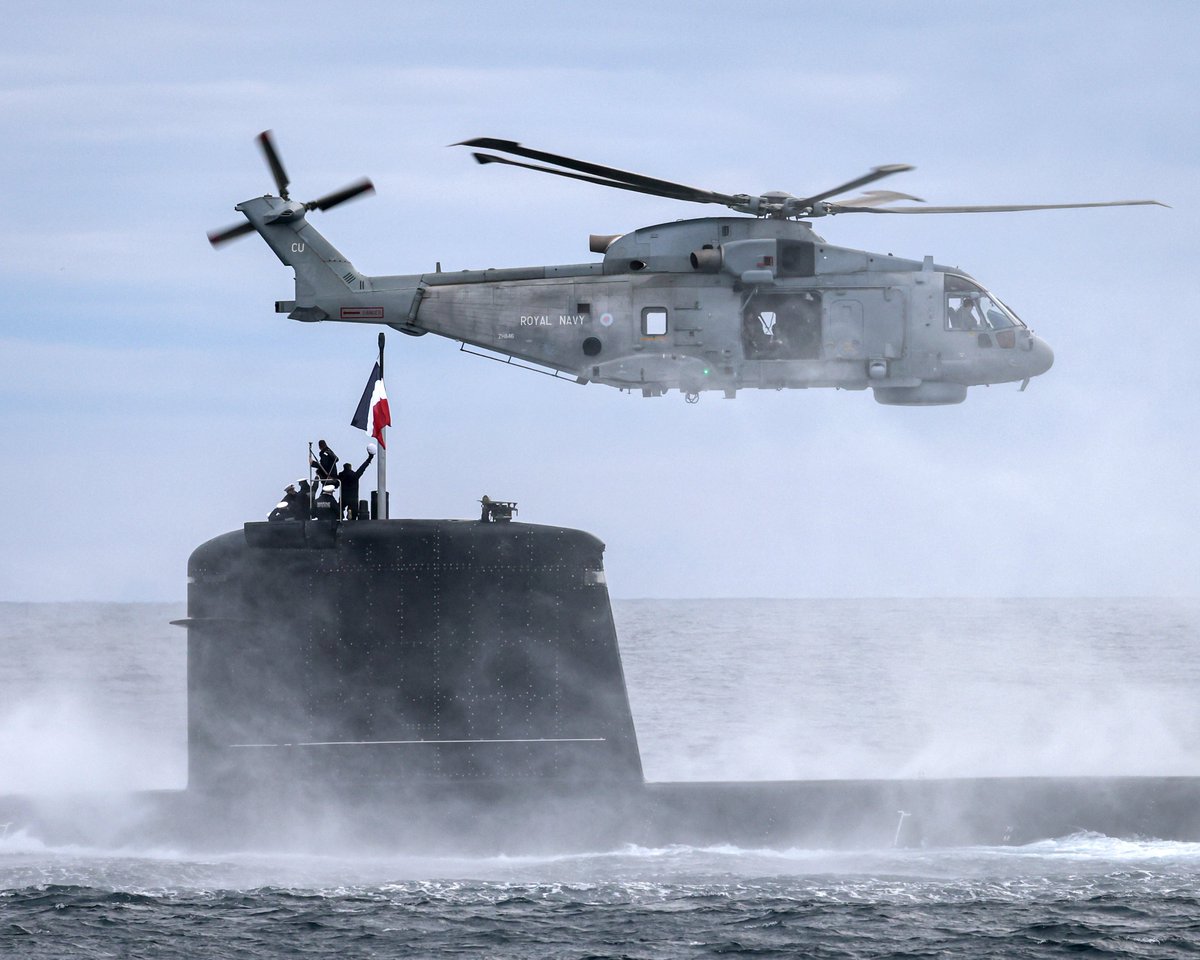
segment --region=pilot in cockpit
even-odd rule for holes
[[[951,308],[950,328],[958,330],[974,330],[980,327],[980,319],[976,309],[976,302],[971,296],[962,296],[959,308]]]

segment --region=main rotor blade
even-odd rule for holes
[[[840,214],[850,212],[863,212],[879,214],[928,214],[1029,211],[1035,210],[1064,209],[1142,205],[1156,205],[1169,208],[1170,206],[1155,200],[1126,200],[1120,201],[1055,204],[953,206],[879,208],[867,206],[856,206],[833,204],[828,205],[830,214]]]
[[[495,150],[604,178],[590,181],[611,186],[621,182],[648,194],[709,203],[734,204],[742,202],[742,198],[651,177],[633,172],[605,166],[550,153],[527,148],[516,142],[485,137],[473,139],[456,144]],[[544,167],[527,167],[545,172],[557,172]]]
[[[706,203],[727,203],[724,199],[697,197],[685,191],[691,189],[683,187],[673,190],[657,189],[579,173],[574,173],[541,165],[525,163],[489,154],[475,152],[471,155],[481,164],[497,163],[551,174],[563,177],[629,191],[672,199],[685,200]],[[741,202],[736,198],[729,198],[729,202],[734,203]]]
[[[281,198],[288,199],[288,189],[289,181],[273,141],[273,135],[269,129],[260,133],[257,138],[276,183]]]
[[[894,191],[878,190],[872,190],[836,205],[840,207],[870,207],[879,206],[903,200],[924,203],[924,199],[911,195]]]
[[[221,230],[211,231],[207,234],[210,244],[215,247],[254,231],[254,226],[248,221],[246,221]]]
[[[890,164],[873,168],[869,173],[818,194],[803,198],[800,202],[801,206],[811,205],[826,199],[860,187],[896,173],[903,172],[915,169],[913,165],[903,164]]]
[[[374,185],[368,178],[363,178],[339,190],[315,200],[306,203],[305,207],[310,210],[315,209],[323,211],[365,193],[374,193]]]

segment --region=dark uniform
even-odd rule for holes
[[[349,463],[344,463],[342,469],[336,476],[340,484],[342,511],[347,518],[353,520],[359,518],[359,481],[363,473],[375,456],[372,452],[356,471]]]
[[[308,480],[300,480],[298,486],[298,494],[295,503],[295,515],[297,519],[306,520],[310,518],[312,514],[312,493],[310,484]]]
[[[279,521],[297,519],[296,504],[299,495],[294,485],[288,485],[283,496],[277,506],[273,509],[268,517],[268,521]]]
[[[339,516],[340,511],[337,501],[331,491],[323,489],[321,493],[317,498],[314,505],[316,519],[336,520]]]
[[[316,462],[318,478],[323,481],[336,479],[337,473],[337,457],[335,452],[329,448],[324,440],[320,440],[318,444],[319,450]]]

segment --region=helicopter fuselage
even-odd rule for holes
[[[716,217],[657,224],[618,237],[592,237],[592,251],[604,253],[602,261],[582,264],[385,276],[363,276],[305,220],[303,204],[267,196],[237,206],[285,264],[296,269],[296,299],[277,302],[276,309],[298,320],[381,323],[415,336],[432,333],[581,382],[596,382],[655,397],[675,388],[693,400],[707,390],[734,397],[739,389],[870,388],[882,404],[926,405],[962,402],[971,385],[1025,381],[1051,368],[1052,350],[987,290],[955,268],[830,245],[801,220]]]

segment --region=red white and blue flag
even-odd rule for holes
[[[371,376],[363,393],[351,423],[352,426],[368,432],[379,442],[380,446],[386,448],[383,429],[391,424],[390,410],[378,361],[374,366]]]

